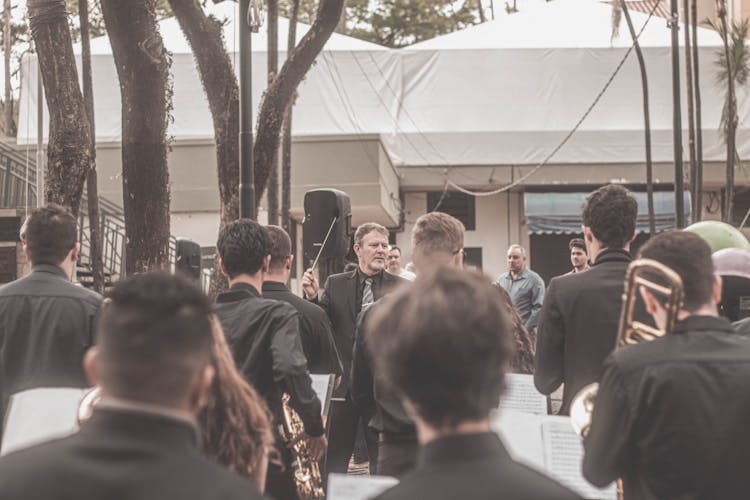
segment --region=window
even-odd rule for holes
[[[465,193],[446,191],[427,192],[427,212],[438,211],[446,213],[460,220],[464,224],[466,231],[471,231],[476,229],[475,203],[475,197],[464,194]]]

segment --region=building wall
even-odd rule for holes
[[[517,243],[529,247],[529,238],[524,222],[522,193],[512,192],[493,196],[476,198],[476,230],[465,232],[465,247],[482,247],[483,272],[494,279],[506,270],[506,250],[510,244]],[[403,251],[405,263],[411,261],[411,232],[417,218],[427,212],[427,196],[425,191],[404,192],[405,223],[402,231],[397,234],[397,244]]]

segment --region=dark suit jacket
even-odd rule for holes
[[[429,443],[420,449],[419,465],[417,469],[403,477],[400,483],[379,496],[377,500],[414,500],[418,499],[443,500],[544,500],[579,499],[579,496],[545,476],[512,460],[495,433],[481,433],[443,437]]]
[[[550,394],[558,388],[561,383],[565,383],[561,413],[567,416],[572,398],[585,386],[601,379],[603,359],[614,349],[618,328],[626,270],[633,258],[625,250],[605,250],[598,257],[591,269],[585,272],[553,278],[548,288],[541,314],[537,345],[534,380],[537,388],[542,394]],[[641,308],[637,319],[653,324]]]
[[[10,454],[0,459],[0,497],[4,500],[106,500],[257,500],[263,498],[249,481],[204,458],[197,447],[196,431],[187,423],[168,417],[153,414],[100,408],[96,410],[91,418],[77,434]]]
[[[273,281],[264,281],[262,288],[262,297],[286,302],[293,306],[300,314],[299,323],[302,345],[308,364],[309,371],[314,374],[334,374],[339,376],[344,372],[333,339],[331,324],[325,312],[318,306],[292,293],[285,284]]]
[[[324,288],[319,298],[313,300],[325,310],[332,324],[335,344],[341,360],[344,370],[342,381],[335,393],[339,397],[344,395],[349,385],[355,331],[358,317],[361,307],[362,291],[359,285],[358,270],[352,271],[329,276],[325,283]],[[409,282],[404,279],[382,271],[373,286],[374,299],[377,300],[401,284]]]

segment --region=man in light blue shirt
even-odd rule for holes
[[[507,291],[525,324],[528,331],[533,335],[537,325],[544,298],[545,286],[541,277],[526,266],[527,256],[525,248],[517,244],[509,246],[507,254],[509,271],[498,278],[497,283]]]

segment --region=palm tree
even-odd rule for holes
[[[649,235],[655,235],[655,225],[653,195],[653,170],[651,152],[651,137],[649,103],[648,82],[645,63],[638,39],[625,0],[617,0],[613,2],[612,25],[612,38],[618,36],[621,17],[625,17],[637,57],[641,75],[643,99],[645,144],[646,156],[646,180],[649,226]]]
[[[732,23],[728,26],[726,20],[726,10],[723,6],[718,12],[720,21],[718,26],[709,20],[708,24],[719,32],[724,42],[724,48],[717,51],[717,59],[715,63],[717,68],[716,83],[726,89],[720,124],[724,141],[727,146],[727,158],[725,192],[725,201],[722,212],[722,220],[731,224],[733,215],[734,173],[734,164],[740,161],[736,146],[737,111],[736,88],[746,86],[750,75],[750,51],[745,43],[750,27],[747,19]]]

